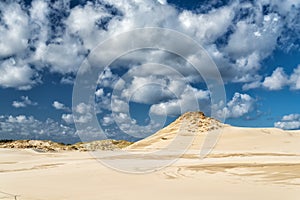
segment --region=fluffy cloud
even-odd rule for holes
[[[279,90],[281,89],[288,84],[288,77],[285,73],[283,69],[284,68],[277,68],[272,74],[270,77],[266,77],[263,82],[262,85],[266,88],[270,90]]]
[[[89,122],[92,118],[92,117],[91,113],[87,113],[83,115],[81,115],[75,114],[77,115],[69,114],[62,114],[62,120],[68,124],[73,124],[74,122],[79,123],[85,123]]]
[[[58,72],[64,74],[77,71],[84,58],[86,53],[80,43],[80,40],[75,38],[71,38],[67,35],[66,38],[62,38],[59,40],[63,40],[57,44],[50,44],[46,47],[45,52],[42,59],[45,63],[50,64],[52,67],[49,69],[54,72]]]
[[[246,20],[242,20],[237,23],[235,32],[230,36],[226,50],[229,53],[234,57],[238,57],[243,58],[247,57],[256,53],[263,58],[270,54],[276,46],[276,41],[280,33],[280,29],[282,25],[278,15],[274,13],[260,17],[262,19],[253,19],[260,23],[260,25],[255,23],[251,24]],[[255,11],[255,14],[257,14],[258,11]]]
[[[75,122],[78,123],[85,123],[89,122],[92,118],[92,109],[91,105],[88,105],[84,103],[79,103],[75,108],[73,114],[70,114],[66,113],[61,115],[62,120],[68,124],[71,124]],[[63,109],[66,111],[70,111],[70,109],[66,107],[62,104],[58,102],[56,104],[54,101],[53,105],[54,107],[54,103],[58,110],[59,109]]]
[[[103,28],[107,29],[108,27],[105,28],[105,26],[108,26],[110,21],[114,16],[111,14],[109,9],[105,9],[105,5],[98,3],[93,3],[89,1],[83,6],[77,6],[70,11],[70,15],[65,19],[65,24],[67,25],[67,29],[69,33],[77,35],[82,39],[84,44],[87,49],[93,49],[97,43],[99,43],[104,36],[107,36],[107,33],[100,27],[104,23],[106,23]]]
[[[33,1],[31,10],[30,14],[30,18],[34,24],[38,25],[38,27],[33,26],[32,35],[36,40],[32,45],[36,48],[32,55],[31,61],[40,67],[50,67],[50,72],[57,72],[62,74],[73,73],[77,71],[87,52],[80,38],[65,31],[64,19],[63,15],[69,13],[67,5],[63,3],[58,1],[50,6],[47,2],[39,1]],[[53,19],[58,21],[52,21]]]
[[[1,130],[0,135],[0,139],[36,139],[49,140],[49,139],[60,142],[71,143],[80,141],[74,129],[63,125],[58,123],[51,119],[47,119],[46,121],[42,121],[38,120],[31,116],[20,115],[18,116],[0,116],[0,124]]]
[[[43,69],[48,68],[50,72],[57,72],[63,75],[70,74],[75,74],[85,56],[101,42],[113,35],[136,28],[147,27],[158,27],[174,29],[186,34],[204,46],[217,64],[223,77],[226,82],[243,82],[247,84],[257,80],[258,74],[262,60],[269,56],[275,48],[290,49],[294,45],[295,38],[299,38],[299,14],[298,10],[300,6],[298,2],[284,1],[286,2],[272,1],[238,2],[232,1],[226,5],[216,8],[212,5],[206,7],[205,12],[194,12],[186,10],[179,10],[164,1],[145,1],[141,2],[133,0],[127,1],[123,0],[119,1],[112,0],[87,2],[76,6],[71,9],[68,1],[57,1],[51,4],[47,1],[35,0],[26,6],[18,1],[1,2],[0,7],[1,12],[0,31],[0,86],[21,89],[29,89],[37,83],[35,80],[37,72],[41,76]],[[176,66],[177,60],[169,59],[169,66]],[[258,85],[245,85],[245,89],[251,89]],[[9,59],[14,59],[17,64],[9,64]],[[62,79],[61,83],[70,83],[69,79]],[[187,70],[186,73],[192,76],[194,72]],[[115,50],[120,47],[115,43]],[[130,60],[134,63],[134,57]],[[266,6],[268,10],[263,10]],[[299,87],[294,84],[294,88]]]
[[[292,74],[289,76],[285,73],[283,68],[281,67],[276,68],[272,73],[271,76],[266,76],[262,82],[258,81],[253,81],[255,82],[244,84],[242,89],[247,90],[262,87],[269,90],[280,90],[284,88],[285,86],[289,86],[291,90],[299,90],[300,88],[300,66],[298,66],[298,67],[294,69]]]
[[[233,97],[226,105],[222,110],[220,110],[218,105],[214,105],[214,108],[215,110],[216,108],[218,117],[223,118],[223,117],[228,118],[236,118],[241,117],[247,114],[253,110],[255,104],[255,100],[250,96],[248,94],[244,94],[238,93],[236,92]],[[223,103],[222,101],[221,104]]]
[[[198,105],[201,101],[206,103],[209,98],[209,91],[198,89],[189,85],[189,82],[185,80],[182,76],[180,76],[169,69],[161,68],[156,68],[158,66],[154,65],[146,67],[143,64],[140,68],[136,67],[131,68],[126,74],[126,77],[124,76],[115,81],[115,85],[112,98],[104,95],[103,88],[96,90],[96,97],[98,97],[98,105],[104,109],[119,113],[126,113],[129,109],[128,102],[133,102],[152,105],[150,113],[161,115],[167,114],[174,115],[180,115],[182,106],[183,112],[190,111],[194,109],[198,110],[199,109]],[[99,79],[99,85],[103,87],[106,85],[101,82],[106,79]],[[111,90],[110,86],[111,84],[106,86],[106,90]],[[115,77],[110,70],[109,77]],[[152,67],[159,70],[150,71],[154,68],[148,68]]]
[[[16,60],[12,58],[5,60],[2,63],[0,60],[0,86],[4,87],[5,88],[10,88],[10,87],[19,89],[20,90],[26,90],[31,89],[33,85],[37,83],[36,75],[35,71],[25,63],[19,60]]]
[[[67,77],[63,77],[60,82],[60,83],[65,84],[67,84],[72,85],[74,82],[74,78],[70,76],[65,76]]]
[[[274,125],[276,128],[279,128],[287,130],[300,129],[300,114],[289,114],[291,115],[286,115],[282,117],[281,121],[275,122]]]
[[[180,12],[169,6],[164,5],[163,8],[158,4],[154,4],[149,1],[146,1],[135,9],[136,1],[117,2],[111,1],[109,2],[122,12],[122,15],[109,21],[107,28],[109,33],[117,33],[128,30],[132,28],[148,26],[157,26],[175,29],[184,33],[190,36],[205,47],[218,65],[225,82],[251,82],[258,79],[258,72],[261,66],[261,60],[269,56],[278,45],[277,41],[282,38],[283,24],[286,24],[285,20],[288,13],[284,12],[278,13],[278,5],[271,2],[263,1],[252,4],[248,2],[238,4],[235,2],[217,9],[212,9],[204,13],[196,13],[185,10]],[[151,18],[152,14],[161,9],[164,9],[164,12],[158,16]],[[270,6],[269,12],[263,14],[261,7]],[[168,63],[173,67],[176,66],[176,61]],[[286,9],[289,5],[291,9],[294,5],[285,4]],[[150,23],[149,18],[154,19]],[[136,60],[133,56],[131,60]],[[185,65],[180,66],[185,69]],[[194,73],[190,71],[190,76]],[[151,13],[148,11],[151,7]],[[101,37],[105,35],[101,33]],[[116,46],[117,49],[121,46]]]
[[[259,81],[253,81],[255,82],[248,83],[243,85],[242,89],[244,90],[248,90],[257,88],[261,86],[261,82]]]
[[[297,121],[293,121],[275,122],[274,125],[277,129],[278,128],[286,130],[290,130],[299,129],[300,127],[300,122],[299,120]]]
[[[196,14],[190,11],[184,11],[178,15],[178,19],[180,24],[185,32],[189,33],[194,33],[194,37],[203,44],[211,43],[215,41],[219,37],[226,33],[228,29],[231,24],[234,17],[234,11],[233,6],[224,6],[217,10],[213,10],[206,14]]]
[[[70,108],[69,108],[63,104],[57,101],[54,101],[52,105],[55,109],[60,110],[70,111]]]
[[[291,115],[286,115],[282,117],[282,121],[288,121],[299,120],[300,118],[300,114],[289,114]]]
[[[102,120],[102,125],[104,126],[108,126],[114,123],[114,120],[111,116],[107,115],[108,116],[104,116]]]
[[[12,106],[16,108],[28,107],[26,106],[30,105],[35,106],[39,104],[36,102],[32,102],[34,101],[30,100],[28,96],[22,96],[21,99],[21,101],[13,101]]]
[[[95,93],[96,97],[100,97],[103,96],[104,92],[103,88],[98,89]]]
[[[91,111],[91,105],[88,105],[84,103],[82,103],[78,104],[75,108],[75,112],[80,113],[78,114],[83,114],[90,113]]]
[[[74,123],[73,115],[71,114],[62,114],[62,118],[61,116],[62,120],[64,120],[67,124],[71,124]]]
[[[125,113],[129,111],[129,105],[128,105],[129,103],[120,99],[116,98],[113,98],[111,102],[112,109],[110,109],[114,112],[121,113]]]
[[[154,76],[146,77],[140,77],[134,76],[132,81],[131,81],[129,87],[123,90],[122,95],[125,99],[140,103],[150,104],[157,103],[164,100],[171,98],[173,96],[171,92],[167,89],[167,80],[162,78],[158,78]]]
[[[0,32],[0,58],[8,57],[20,53],[26,49],[28,44],[29,34],[28,25],[29,27],[29,17],[23,9],[22,11],[21,5],[15,2],[10,3],[0,2],[0,8],[2,16],[1,15]]]

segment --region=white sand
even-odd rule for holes
[[[228,200],[279,199],[300,200],[300,131],[289,132],[276,129],[256,129],[232,127],[228,126],[224,129],[216,147],[207,158],[202,160],[198,159],[199,147],[203,143],[204,134],[197,136],[190,150],[178,160],[175,164],[157,172],[139,175],[117,172],[102,165],[88,153],[80,152],[46,153],[38,153],[31,150],[0,149],[0,191],[18,195],[16,199],[29,200],[44,200],[48,199],[59,200],[93,199],[102,200],[117,200],[168,199],[172,200],[181,199]],[[151,138],[151,144],[147,139],[136,144],[136,148],[145,149],[159,149],[169,140],[162,140],[159,135],[155,139]],[[0,193],[0,199],[14,199],[14,197]],[[134,146],[130,148],[134,150]]]

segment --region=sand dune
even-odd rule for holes
[[[65,199],[105,199],[109,200],[116,199],[122,200],[157,199],[175,199],[235,200],[270,199],[275,200],[279,199],[298,200],[300,196],[300,131],[285,131],[273,128],[243,128],[220,124],[216,121],[203,117],[197,121],[201,114],[197,113],[190,119],[192,123],[188,123],[190,134],[186,137],[193,137],[192,143],[187,151],[172,165],[153,173],[141,174],[135,174],[121,173],[104,166],[88,152],[78,152],[74,151],[41,153],[28,149],[0,149],[0,199],[14,199],[15,197],[6,193],[17,195],[17,199],[28,200]],[[179,132],[183,120],[178,120],[159,132],[126,148],[126,151],[138,152],[142,151],[147,152],[158,151],[166,147]],[[215,130],[221,130],[222,132],[215,148],[204,159],[200,159],[199,152],[206,135]],[[144,155],[143,159],[166,159],[170,157],[167,152],[157,157]],[[195,123],[198,128],[196,132],[194,128]],[[120,156],[112,159],[124,159]]]

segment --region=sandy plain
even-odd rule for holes
[[[212,151],[203,159],[199,159],[199,148],[209,132],[198,134],[193,138],[192,144],[186,152],[173,164],[155,172],[136,174],[120,172],[103,165],[93,154],[86,152],[67,151],[61,152],[37,152],[31,149],[0,149],[0,199],[45,200],[103,199],[108,200],[139,200],[168,199],[172,200],[183,199],[225,200],[280,199],[296,200],[300,199],[300,131],[285,131],[273,128],[246,128],[234,127],[225,125],[216,145]],[[172,126],[128,147],[126,151],[157,151],[165,146],[174,136],[171,130]],[[165,159],[158,156],[150,159]],[[116,156],[115,160],[122,159]]]

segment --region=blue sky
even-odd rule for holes
[[[112,0],[77,1],[61,0],[28,0],[24,1],[1,1],[0,7],[0,139],[48,139],[68,143],[80,141],[74,123],[86,123],[90,118],[91,111],[95,110],[100,124],[109,138],[135,140],[141,139],[137,135],[148,135],[165,126],[181,114],[180,104],[188,105],[183,111],[193,110],[190,94],[195,95],[202,111],[209,115],[211,107],[210,94],[202,78],[195,75],[186,61],[176,55],[156,50],[143,50],[119,57],[99,75],[95,96],[96,108],[92,108],[87,104],[72,105],[73,84],[78,70],[84,60],[97,45],[114,35],[138,28],[153,27],[172,29],[188,36],[201,45],[217,65],[225,85],[227,102],[214,106],[219,112],[220,118],[226,117],[226,123],[237,126],[262,127],[275,127],[285,129],[300,129],[300,1],[270,1],[266,0],[252,1],[216,1],[148,0],[143,1],[133,0],[120,1]],[[121,77],[125,75],[129,77],[120,96],[112,100],[114,89]],[[186,79],[181,79],[159,66],[146,65],[154,62],[164,64],[182,74]],[[167,116],[165,123],[152,123],[148,115],[163,118]],[[73,116],[72,111],[85,115],[80,118]],[[150,84],[142,89],[136,86]],[[129,114],[125,112],[128,108]]]

